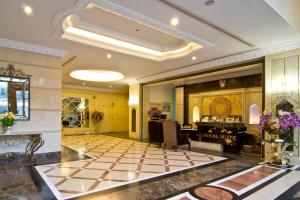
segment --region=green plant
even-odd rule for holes
[[[12,126],[14,124],[15,116],[12,112],[8,112],[1,116],[2,125],[5,127]]]

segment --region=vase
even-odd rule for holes
[[[5,134],[6,130],[6,128],[2,125],[0,125],[0,135],[3,134]]]
[[[4,127],[6,128],[6,132],[3,134],[7,135],[12,134],[12,126],[6,126],[8,127]]]

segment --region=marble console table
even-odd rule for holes
[[[45,142],[43,138],[41,133],[23,133],[19,134],[8,134],[0,135],[0,144],[4,144],[8,146],[13,146],[17,144],[27,144],[24,153],[28,156],[29,160],[32,160],[33,159],[33,155],[39,148],[43,146]],[[7,158],[14,157],[13,154],[13,153],[8,152],[6,153],[0,153],[0,158]]]

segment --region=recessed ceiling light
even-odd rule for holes
[[[109,85],[109,88],[112,88],[112,85]]]
[[[214,4],[215,2],[215,0],[207,0],[205,3],[206,6],[210,6]]]
[[[197,58],[198,57],[194,56],[193,55],[192,60],[196,60]]]
[[[75,70],[70,73],[70,76],[76,79],[88,81],[99,82],[107,82],[116,81],[120,80],[124,78],[124,75],[121,73],[113,71],[101,70]]]
[[[107,58],[109,59],[113,56],[111,54],[107,54]]]
[[[179,19],[175,17],[171,19],[170,24],[173,26],[177,26],[179,23]]]
[[[85,86],[87,84],[83,82],[82,85]]]
[[[32,7],[28,6],[29,5],[25,5],[24,4],[23,9],[26,15],[28,15],[28,16],[32,14],[33,12],[33,11]]]

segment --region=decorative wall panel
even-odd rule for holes
[[[278,54],[271,55],[266,57],[266,71],[265,75],[266,85],[266,100],[265,105],[266,109],[270,112],[276,112],[276,108],[278,108],[279,104],[284,100],[288,101],[293,107],[293,109],[299,116],[300,112],[299,108],[300,104],[299,99],[300,80],[299,82],[300,74],[300,49],[296,49],[298,50],[289,51]],[[299,148],[294,148],[294,152],[293,152],[295,156],[291,158],[292,161],[298,163],[300,162],[300,156]],[[299,129],[294,129],[294,133],[293,140],[299,144]],[[270,151],[271,148],[269,144],[266,144],[264,150],[265,148],[265,157],[269,158],[271,152]],[[266,140],[270,138],[269,134],[265,133]]]
[[[229,94],[227,95],[221,95],[208,96],[202,97],[201,104],[201,115],[214,115],[219,116],[218,113],[225,115],[238,115],[242,116],[243,114],[242,103],[242,94],[235,94],[231,95]],[[226,108],[229,107],[231,108]]]

